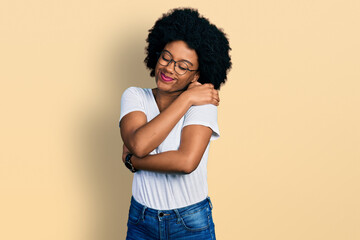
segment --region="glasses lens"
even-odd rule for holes
[[[162,52],[158,60],[159,64],[164,65],[162,66],[167,66],[169,62],[170,62],[172,58],[170,54],[166,52]]]
[[[185,74],[188,68],[187,64],[184,62],[177,62],[176,67],[175,69],[177,73],[181,75]]]
[[[172,57],[171,54],[165,51],[163,51],[160,56],[158,60],[159,65],[168,66],[171,61],[172,61]],[[175,62],[175,71],[180,75],[182,75],[186,73],[188,68],[188,65],[184,62]]]

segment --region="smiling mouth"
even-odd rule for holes
[[[168,77],[164,74],[165,73],[160,72],[160,75],[163,81],[168,82],[172,81],[173,80],[175,79]]]

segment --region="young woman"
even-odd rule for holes
[[[220,101],[218,93],[221,84],[225,82],[227,73],[231,66],[229,43],[224,33],[193,9],[175,9],[159,18],[148,34],[147,56],[145,62],[156,82],[157,87],[153,89],[130,87],[123,93],[121,101],[121,111],[119,123],[121,135],[124,143],[123,150],[123,162],[134,174],[131,203],[129,213],[127,239],[215,239],[214,224],[212,218],[212,205],[208,196],[207,175],[207,163],[210,141],[220,137],[217,121],[217,107]]]

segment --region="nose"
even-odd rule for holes
[[[172,58],[166,67],[167,71],[171,73],[173,73],[175,69],[176,64],[174,60]],[[174,63],[174,66],[172,66],[172,63]]]

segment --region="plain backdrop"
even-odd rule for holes
[[[151,87],[156,85],[143,64],[145,56],[144,50],[148,31],[162,14],[175,7],[193,7],[227,33],[232,49],[233,67],[228,76],[228,81],[220,91],[221,103],[218,109],[221,138],[211,143],[208,170],[209,193],[214,205],[214,218],[218,240],[356,240],[360,239],[360,60],[360,2],[356,0],[311,0],[169,1],[31,0],[1,0],[0,5],[0,110],[0,240],[112,240],[125,238],[128,208],[130,203],[132,175],[121,162],[122,143],[118,126],[121,93],[129,86]]]

